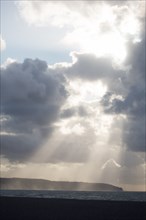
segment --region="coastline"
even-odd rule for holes
[[[107,220],[111,219],[122,220],[139,220],[137,219],[144,220],[146,217],[146,212],[145,208],[146,206],[146,202],[128,201],[108,201],[86,200],[64,199],[37,198],[15,197],[8,197],[0,196],[0,214],[3,220],[8,219],[15,219],[15,220],[19,219],[23,220],[34,219],[38,219],[45,220],[43,219],[54,220],[72,220],[72,219],[76,220],[81,219],[79,220],[85,219],[84,220],[88,219],[90,220],[95,219],[102,220],[100,219]]]

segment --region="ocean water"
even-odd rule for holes
[[[146,201],[146,192],[113,192],[91,191],[65,191],[47,190],[0,190],[0,196],[20,197],[24,197],[41,198],[49,198],[66,199],[70,199],[89,200],[97,200],[124,201]]]

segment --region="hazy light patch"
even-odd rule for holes
[[[82,102],[83,103],[88,103],[90,104],[95,102],[99,102],[100,100],[106,92],[107,91],[107,87],[100,81],[90,82],[84,82],[80,80],[69,81],[69,88],[68,88],[71,93],[71,94],[68,99],[68,103],[71,105],[76,105]]]
[[[111,97],[109,101],[111,102],[115,99],[122,101],[126,100],[124,99],[126,98],[121,95],[118,95],[114,94],[112,95],[111,96]]]
[[[64,135],[75,133],[73,134],[79,135],[79,136],[83,134],[85,129],[83,126],[82,127],[80,123],[78,123],[76,124],[71,127],[70,128],[67,124],[66,126],[66,123],[63,123],[63,126],[61,126],[60,130],[62,134],[66,134]]]
[[[103,140],[105,143],[107,139],[108,140],[110,134],[110,130],[112,127],[114,119],[114,116],[113,115],[109,115],[98,113],[97,112],[96,118],[94,120],[94,126],[96,135],[100,138],[101,134],[102,135],[101,140]],[[104,134],[104,138],[103,136]]]
[[[21,170],[25,168],[27,166],[23,163],[20,163],[16,161],[17,162],[12,162],[10,161],[6,158],[1,155],[0,157],[1,163],[1,177],[15,177],[15,175],[19,169]]]
[[[57,164],[45,163],[36,164],[38,163],[26,163],[24,167],[17,167],[14,171],[14,172],[10,174],[10,177],[30,178],[47,179],[57,181],[86,181],[88,180],[83,180],[81,176],[82,172],[84,172],[84,165],[80,163],[61,163]],[[5,177],[7,177],[7,172],[5,172]]]
[[[19,135],[15,133],[2,131],[1,133],[0,131],[0,135],[12,136],[16,136]]]

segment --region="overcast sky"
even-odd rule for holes
[[[0,139],[1,143],[1,176],[8,177],[41,178],[55,180],[103,182],[120,186],[127,190],[145,190],[145,152],[146,148],[145,137],[145,48],[145,1],[71,1],[1,1],[1,31],[0,35],[1,65],[1,115],[0,119],[1,127]]]

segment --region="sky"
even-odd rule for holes
[[[1,144],[1,177],[39,178],[60,181],[101,182],[115,185],[129,191],[146,191],[146,174],[145,111],[146,107],[145,88],[145,1],[68,1],[47,1],[1,1],[1,22],[0,39],[1,61],[1,114],[0,118],[1,128],[0,138]]]

